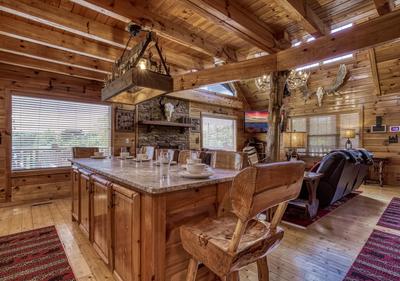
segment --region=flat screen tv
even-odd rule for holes
[[[269,114],[268,111],[248,111],[246,112],[245,113],[245,131],[251,133],[264,133],[268,132],[268,118]]]

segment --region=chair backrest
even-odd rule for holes
[[[211,166],[214,168],[238,170],[242,169],[244,166],[244,157],[243,153],[239,152],[221,151],[215,151],[213,154],[211,161]]]
[[[148,158],[150,159],[154,159],[155,153],[155,147],[151,146],[142,146],[139,151],[139,153],[143,154],[147,154]]]
[[[156,149],[155,152],[155,156],[156,160],[158,160],[161,153],[168,153],[170,155],[170,159],[173,161],[177,161],[180,151],[175,149]]]
[[[280,162],[268,164],[261,164],[244,169],[233,180],[230,193],[232,211],[238,218],[236,228],[229,247],[229,250],[233,252],[237,249],[240,239],[246,228],[247,223],[261,213],[273,207],[278,206],[272,218],[270,225],[271,231],[274,231],[281,220],[288,201],[297,198],[300,192],[304,175],[305,163],[301,161],[295,161],[291,162]]]
[[[256,148],[253,146],[248,146],[243,149],[243,152],[247,154],[248,158],[248,161],[251,166],[259,163],[259,161]]]
[[[194,153],[195,153],[195,151],[189,150],[182,150],[180,151],[179,152],[178,159],[178,163],[181,164],[185,164],[187,163],[187,159],[190,159],[191,158],[191,154]]]
[[[73,147],[72,150],[73,158],[89,158],[94,155],[94,153],[99,151],[99,148],[97,147]]]

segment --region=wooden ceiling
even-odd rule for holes
[[[213,67],[215,60],[221,60],[229,63],[247,59],[258,53],[267,53],[271,54],[290,47],[292,42],[304,41],[311,36],[317,37],[329,34],[331,29],[350,23],[358,24],[375,18],[399,7],[399,0],[254,0],[140,0],[136,1],[114,0],[0,0],[0,62],[4,63],[102,81],[111,69],[113,61],[120,56],[129,37],[128,33],[124,30],[128,22],[132,21],[157,32],[161,45],[174,74],[181,74],[189,71]],[[244,90],[248,95],[263,96],[252,89],[246,92],[247,85]],[[140,36],[132,40],[131,47],[140,40]],[[251,96],[247,100],[254,100]]]

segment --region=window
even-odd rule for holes
[[[21,96],[12,96],[12,170],[25,169],[63,167],[71,165],[67,159],[72,157],[72,147],[77,146],[95,146],[106,152],[110,152],[111,129],[110,116],[110,106],[36,98]]]
[[[351,140],[354,148],[359,147],[359,135],[360,131],[359,120],[359,113],[341,113],[343,114],[338,114],[315,116],[291,118],[291,130],[308,133],[308,144],[307,149],[299,149],[298,153],[305,153],[311,155],[323,155],[334,149],[343,148],[347,139],[341,137],[343,131],[346,129],[355,129],[356,133],[356,138]]]
[[[199,89],[201,89],[216,93],[231,96],[235,96],[235,92],[231,85],[227,83],[223,83],[225,84],[217,84],[204,86]]]
[[[205,115],[207,116],[202,116],[202,142],[203,148],[221,150],[236,151],[236,120],[232,118],[226,117],[221,117],[209,116]]]

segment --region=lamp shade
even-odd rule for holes
[[[346,129],[342,132],[342,136],[345,138],[355,138],[356,134],[356,133],[355,129]]]
[[[307,133],[305,132],[285,132],[283,133],[283,137],[284,147],[287,148],[306,148],[307,146]]]

